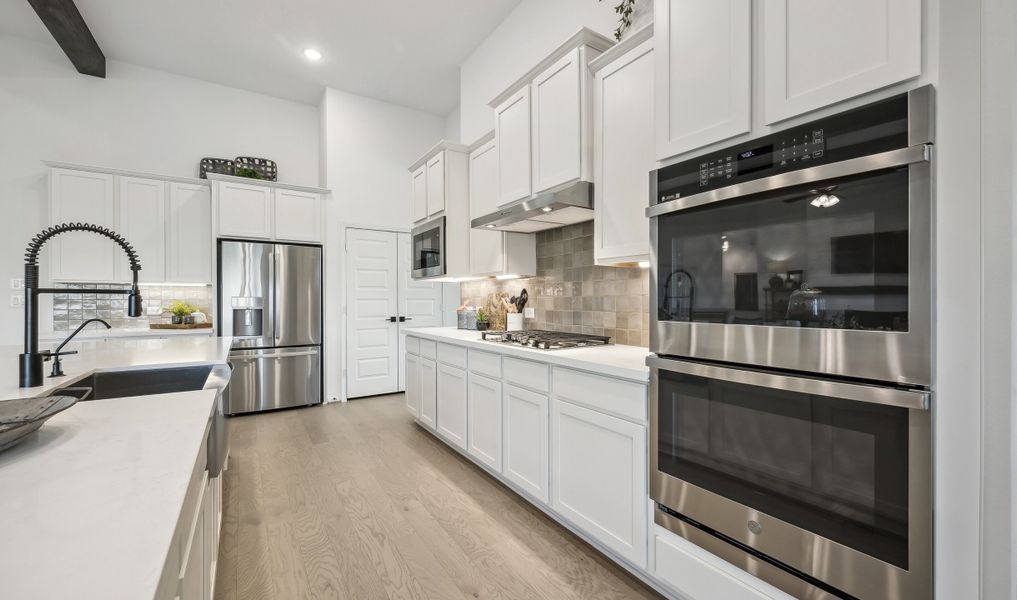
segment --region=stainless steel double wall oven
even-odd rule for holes
[[[656,522],[801,598],[919,599],[932,597],[932,545],[930,408],[932,311],[931,166],[933,131],[933,90],[926,87],[660,169],[651,176],[650,231],[652,240],[651,351],[650,493],[657,504]]]

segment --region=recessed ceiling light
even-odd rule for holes
[[[305,58],[311,61],[317,61],[321,60],[323,56],[321,52],[315,49],[311,48],[306,48],[302,51]]]

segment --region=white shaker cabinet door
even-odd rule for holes
[[[420,415],[421,384],[419,357],[413,354],[405,353],[405,398],[407,410],[415,417]]]
[[[437,419],[437,363],[431,359],[420,357],[420,396],[419,421],[432,430],[436,429]]]
[[[551,424],[552,458],[551,479],[554,483],[552,506],[556,511],[613,550],[640,567],[645,567],[647,558],[647,538],[646,427],[567,402],[555,399],[552,406]]]
[[[569,181],[579,179],[581,175],[582,144],[589,141],[583,139],[581,100],[582,96],[582,75],[585,71],[580,62],[580,50],[576,48],[535,78],[532,85],[533,136],[532,141],[533,167],[533,192],[538,193]]]
[[[496,212],[498,208],[497,160],[498,156],[497,140],[493,140],[473,150],[469,158],[469,170],[470,220]],[[471,228],[469,232],[470,240],[470,262],[469,267],[470,275],[477,276],[502,274],[505,262],[503,238],[502,232]]]
[[[182,183],[169,183],[167,219],[167,282],[208,283],[212,282],[213,258],[211,224],[212,220],[210,188],[208,186]]]
[[[549,500],[549,400],[548,396],[517,387],[511,384],[503,384],[503,474],[508,480],[546,505]]]
[[[273,188],[249,184],[218,181],[218,201],[219,235],[226,237],[271,239],[273,235],[272,225],[273,217]]]
[[[647,260],[649,249],[649,224],[644,212],[649,204],[649,172],[655,168],[653,101],[654,69],[652,40],[647,40],[596,73],[594,84],[594,188],[595,197],[594,258],[598,265]]]
[[[496,136],[499,149],[497,155],[497,194],[499,207],[530,196],[531,190],[531,121],[530,90],[529,86],[525,86],[495,108]]]
[[[501,472],[502,462],[502,383],[498,380],[471,372],[468,377],[468,451],[470,455],[496,472]]]
[[[69,169],[53,168],[50,173],[50,224],[85,223],[115,229],[115,202],[114,175],[79,171]],[[115,277],[116,256],[123,251],[109,239],[92,233],[71,232],[59,235],[51,239],[44,248],[44,252],[49,252],[51,265],[49,276],[52,280],[93,282],[112,282]]]
[[[762,12],[765,122],[771,124],[884,87],[919,76],[921,72],[922,30],[922,0],[813,0],[807,1],[767,0],[756,4]]]
[[[321,195],[316,193],[278,188],[274,190],[275,239],[286,241],[318,243],[323,241],[322,229],[323,215]]]
[[[165,264],[166,260],[166,181],[134,177],[120,176],[118,180],[119,198],[119,216],[118,231],[133,247],[138,254],[142,269],[139,273],[139,280],[143,282],[162,282],[166,280]],[[129,260],[125,254],[117,248],[117,281],[130,282],[132,278]]]
[[[412,213],[414,222],[422,221],[427,218],[428,213],[427,204],[427,166],[424,164],[411,174]]]
[[[657,71],[655,101],[656,106],[657,160],[663,160],[750,131],[751,93],[751,18],[752,6],[750,0],[656,0],[654,31],[655,48],[654,57]]]
[[[467,450],[467,399],[468,391],[466,370],[439,363],[438,367],[437,400],[437,431],[462,450]]]
[[[426,167],[427,171],[426,181],[427,215],[429,217],[437,214],[446,209],[445,153],[441,152],[427,161]]]

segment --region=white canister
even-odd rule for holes
[[[507,331],[522,331],[524,328],[524,315],[521,313],[506,313],[506,327]]]

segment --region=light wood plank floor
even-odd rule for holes
[[[225,482],[224,515],[216,585],[216,600],[335,598],[392,600],[399,599],[583,599],[657,598],[661,597],[412,422],[400,394],[231,419],[231,457]]]

